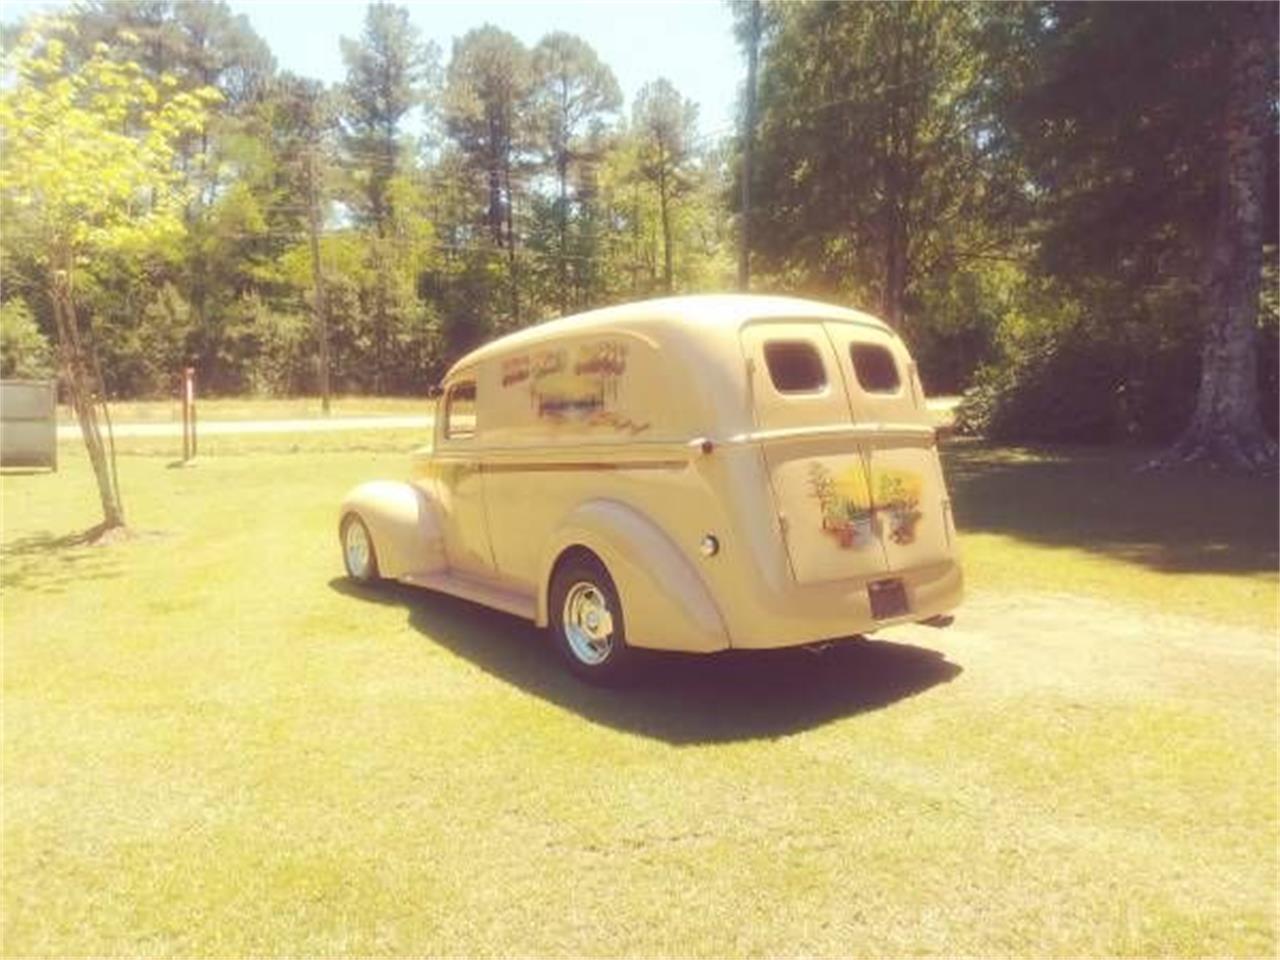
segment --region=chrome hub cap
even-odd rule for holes
[[[606,596],[594,583],[584,581],[575,584],[568,592],[564,601],[563,616],[564,631],[571,650],[576,658],[585,664],[593,666],[603,663],[612,652],[614,627]]]
[[[352,520],[347,526],[345,536],[344,549],[348,570],[355,578],[364,579],[369,576],[370,545],[368,535],[363,523],[357,520]]]

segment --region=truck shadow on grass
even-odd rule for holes
[[[543,632],[524,620],[448,596],[396,584],[365,587],[337,577],[329,585],[339,593],[368,602],[402,607],[409,613],[409,623],[427,640],[463,657],[491,675],[600,724],[676,744],[741,741],[789,735],[846,717],[883,708],[955,679],[963,670],[937,650],[878,640],[843,639],[817,654],[804,649],[765,651],[730,651],[710,656],[653,652],[647,655],[637,680],[622,688],[595,688],[569,676]]]

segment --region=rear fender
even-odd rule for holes
[[[729,638],[719,611],[698,570],[657,525],[633,508],[618,501],[592,500],[577,507],[567,516],[543,554],[540,565],[537,624],[547,625],[550,584],[556,563],[566,550],[576,546],[585,547],[600,557],[611,574],[623,606],[627,643],[639,647],[709,653],[729,647]]]
[[[438,509],[428,494],[414,484],[396,481],[372,481],[357,486],[343,499],[339,515],[339,525],[348,514],[355,514],[364,521],[372,538],[380,573],[383,577],[394,579],[407,575],[438,572],[446,568]]]

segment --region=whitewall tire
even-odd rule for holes
[[[370,583],[380,579],[376,553],[373,540],[365,523],[358,515],[351,513],[344,516],[340,529],[340,535],[344,565],[349,578],[359,583]]]

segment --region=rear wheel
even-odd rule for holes
[[[584,552],[570,557],[558,567],[552,581],[549,600],[550,624],[554,642],[572,672],[587,681],[605,684],[621,682],[634,671],[635,653],[626,643],[622,606],[612,579],[604,565],[595,556]]]
[[[356,514],[349,514],[344,517],[340,529],[340,535],[344,563],[348,576],[353,580],[360,583],[370,583],[380,579],[375,548],[367,527],[362,519]]]

